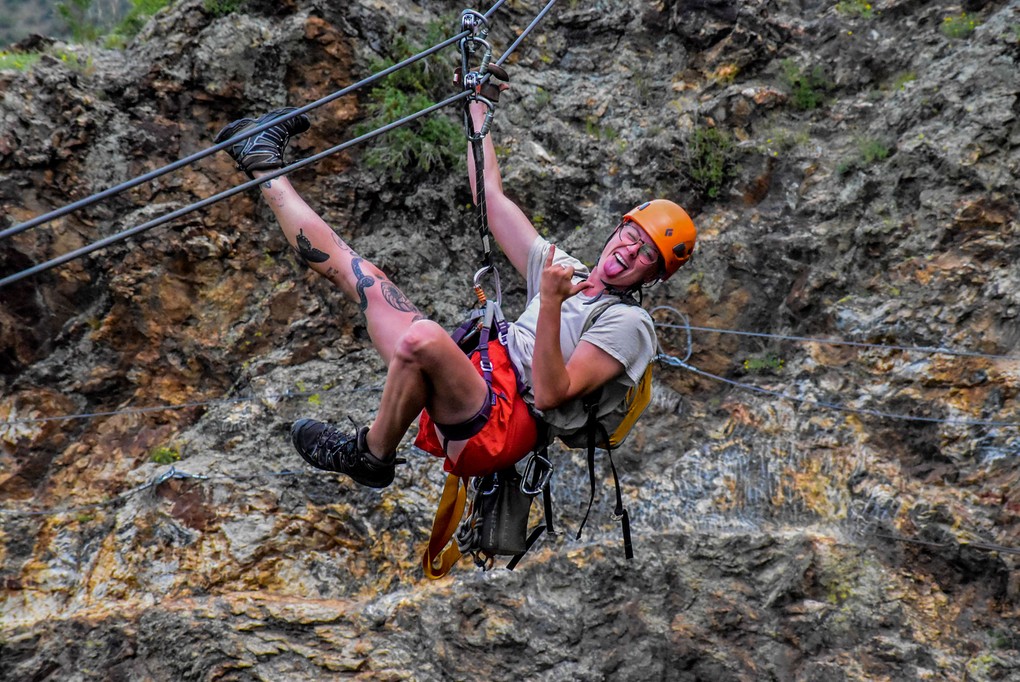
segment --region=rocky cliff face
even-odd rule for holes
[[[466,561],[441,582],[424,581],[418,559],[442,485],[439,463],[409,449],[394,486],[380,493],[305,468],[288,445],[287,427],[298,416],[370,421],[384,375],[356,309],[297,263],[255,194],[243,194],[0,291],[0,678],[13,680],[328,679],[350,676],[384,679],[1018,680],[1020,356],[1020,193],[1020,8],[1009,2],[707,2],[598,0],[560,3],[508,63],[513,87],[498,110],[495,132],[507,188],[545,234],[588,259],[624,210],[651,196],[670,196],[691,208],[702,235],[695,261],[644,301],[686,312],[692,325],[797,337],[793,340],[694,331],[690,369],[660,365],[654,403],[617,457],[635,532],[636,559],[624,561],[607,480],[583,539],[573,539],[588,493],[582,453],[557,452],[556,520],[568,534],[545,540],[516,571],[477,571]],[[0,71],[0,229],[205,149],[221,126],[239,116],[311,102],[366,76],[405,39],[424,46],[434,26],[451,35],[461,6],[444,0],[399,3],[251,0],[221,17],[200,0],[185,0],[160,13],[124,52],[54,45],[29,72]],[[438,321],[452,324],[468,305],[478,249],[463,169],[445,163],[396,175],[356,148],[293,175],[309,202]],[[5,276],[216,193],[243,180],[223,153],[0,243],[0,274]],[[312,130],[292,143],[294,157],[309,156],[355,135],[373,100],[362,90],[315,111]],[[500,10],[490,38],[500,52],[527,25],[543,3],[521,0]],[[688,351],[679,316],[658,311],[663,349],[682,359]],[[519,310],[522,286],[504,264],[507,310]],[[918,352],[919,345],[971,351],[964,355]],[[833,337],[870,345],[832,346]]]

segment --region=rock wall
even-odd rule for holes
[[[299,416],[368,422],[384,376],[357,310],[296,261],[255,193],[244,193],[0,291],[0,680],[334,679],[1000,680],[1019,679],[1020,515],[1019,354],[1020,7],[1008,2],[711,2],[596,0],[559,3],[507,63],[513,86],[500,104],[494,131],[506,187],[541,230],[565,248],[591,260],[623,211],[651,196],[669,196],[690,207],[701,234],[693,264],[645,296],[645,306],[678,308],[693,324],[690,368],[660,364],[653,404],[617,458],[634,527],[637,558],[624,561],[607,477],[583,538],[573,538],[589,494],[583,453],[557,450],[554,491],[560,536],[549,538],[514,571],[476,571],[466,559],[449,578],[430,584],[418,564],[443,480],[439,463],[409,448],[395,484],[381,493],[306,468],[289,447],[287,428]],[[220,17],[200,0],[184,0],[162,11],[123,52],[54,43],[28,72],[0,71],[0,230],[205,149],[221,126],[242,115],[312,102],[370,74],[403,46],[456,32],[460,5],[444,0],[399,3],[253,0]],[[392,276],[429,316],[450,325],[469,307],[478,247],[463,168],[443,161],[427,170],[379,167],[360,146],[293,174],[294,183],[337,230]],[[222,153],[0,243],[0,275],[5,276],[230,188],[244,179]],[[361,132],[374,98],[364,90],[315,110],[312,130],[291,143],[294,158],[311,156]],[[501,7],[490,38],[500,53],[544,4],[518,0]],[[660,340],[666,353],[684,359],[688,345],[677,314],[659,310]],[[519,310],[524,288],[502,260],[507,311]],[[708,327],[775,335],[768,337],[705,332]],[[429,60],[431,70],[450,70],[453,56]],[[917,346],[966,350],[968,354],[918,352]]]

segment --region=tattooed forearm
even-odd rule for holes
[[[361,266],[363,259],[359,258],[352,259],[351,267],[357,279],[356,286],[358,295],[360,299],[360,308],[362,312],[366,311],[368,306],[368,299],[365,293],[365,289],[374,285],[375,281],[373,277],[367,275],[362,271]]]
[[[380,284],[382,294],[385,300],[395,309],[404,312],[416,313],[421,314],[417,308],[400,289],[391,282],[383,280]]]
[[[296,249],[300,256],[310,263],[323,263],[329,259],[329,254],[315,248],[304,234],[302,228],[296,238]]]

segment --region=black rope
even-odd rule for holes
[[[202,159],[226,148],[240,141],[254,136],[280,123],[332,102],[339,98],[377,81],[409,65],[440,51],[464,38],[471,31],[465,30],[458,34],[358,82],[295,110],[287,115],[268,121],[261,125],[246,131],[242,134],[143,175],[22,223],[0,231],[0,240],[51,221],[115,195]],[[488,19],[506,0],[498,0],[484,16]]]

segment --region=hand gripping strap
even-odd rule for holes
[[[467,494],[467,481],[450,473],[447,478],[434,521],[429,543],[422,556],[423,573],[430,579],[439,579],[449,572],[462,555],[457,544],[450,542],[459,525],[465,509]]]

